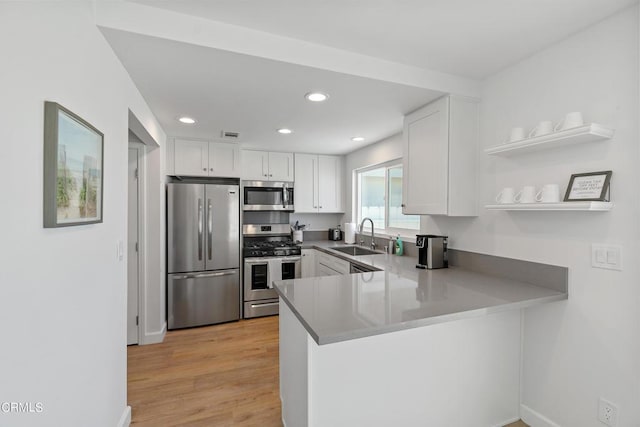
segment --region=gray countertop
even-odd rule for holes
[[[518,309],[568,298],[568,294],[528,283],[476,272],[458,267],[435,270],[421,270],[415,268],[416,258],[383,254],[352,257],[332,250],[331,247],[344,246],[342,242],[317,241],[303,244],[303,248],[317,249],[361,265],[374,267],[384,271],[277,281],[274,286],[281,298],[290,308],[317,343],[321,345],[478,316],[507,310]]]

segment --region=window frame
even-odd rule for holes
[[[354,180],[355,180],[353,201],[355,205],[354,214],[353,216],[358,227],[362,220],[362,198],[360,180],[360,174],[370,171],[384,168],[384,200],[385,218],[384,229],[377,224],[375,226],[375,230],[376,234],[393,236],[398,235],[409,237],[420,232],[421,224],[421,215],[406,215],[409,216],[415,216],[419,218],[418,224],[418,228],[406,228],[390,227],[389,224],[390,219],[389,214],[390,210],[389,203],[389,170],[393,168],[401,167],[403,172],[402,178],[404,179],[404,169],[402,159],[400,158],[373,165],[360,168],[354,170]]]

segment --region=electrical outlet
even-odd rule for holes
[[[618,413],[618,407],[612,403],[600,397],[599,404],[598,419],[603,423],[608,426],[613,427],[617,427]]]

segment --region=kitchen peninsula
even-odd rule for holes
[[[317,243],[314,248],[357,264],[378,268],[383,271],[280,281],[274,284],[280,296],[280,384],[283,420],[286,426],[389,426],[501,426],[518,419],[521,342],[521,308],[567,299],[567,268],[451,250],[451,268],[438,270],[416,270],[414,258],[383,254],[353,257],[340,254],[330,248],[336,244]]]

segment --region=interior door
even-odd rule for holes
[[[139,284],[139,259],[138,255],[139,217],[139,200],[138,178],[137,174],[138,168],[138,150],[134,148],[129,148],[128,175],[128,234],[127,257],[127,285],[128,289],[127,298],[127,345],[137,344],[139,342],[138,331],[138,306]]]
[[[206,245],[205,270],[212,270],[239,268],[239,253],[240,221],[239,217],[240,207],[240,191],[237,185],[208,184],[206,188]]]

